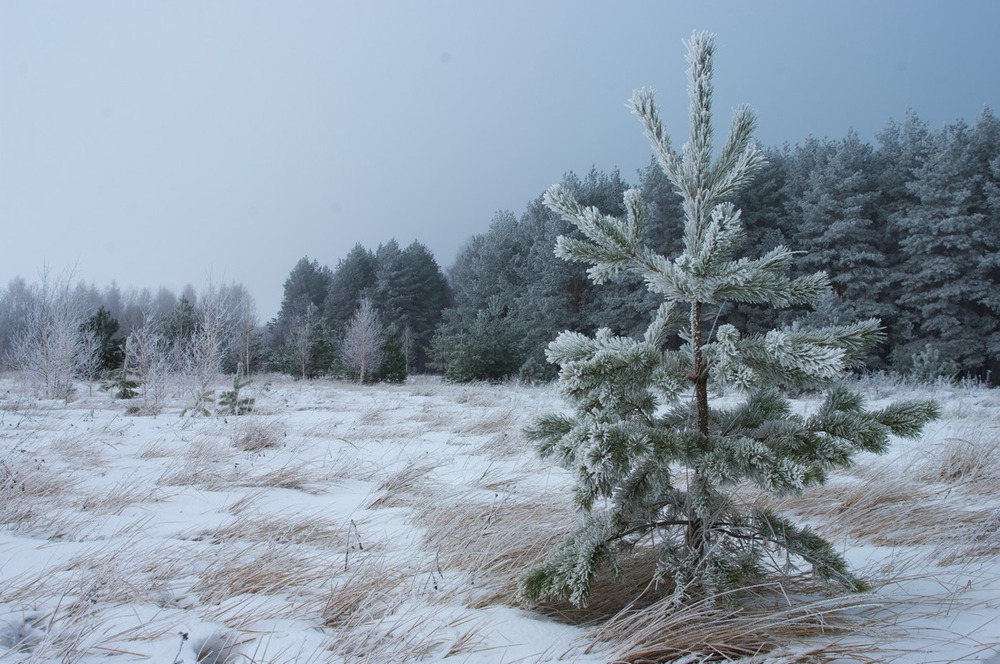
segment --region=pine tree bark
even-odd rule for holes
[[[697,424],[699,432],[704,436],[708,437],[708,407],[707,384],[708,373],[705,366],[702,348],[704,344],[702,324],[702,303],[695,301],[691,308],[691,323],[693,355],[693,370],[689,377],[694,386]],[[688,525],[685,539],[686,547],[694,556],[696,567],[700,567],[706,556],[708,543],[703,519],[697,514],[689,498],[688,509]],[[703,484],[700,469],[695,467],[693,483],[699,487]]]
[[[691,379],[694,384],[698,430],[703,436],[707,436],[709,431],[708,424],[708,409],[707,384],[708,374],[704,362],[702,347],[704,343],[702,325],[702,302],[695,302],[692,306],[691,320],[692,334],[693,356],[694,365]]]

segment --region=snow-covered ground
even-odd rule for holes
[[[255,378],[256,413],[239,417],[181,418],[182,399],[157,416],[126,413],[126,404],[82,385],[71,402],[36,400],[15,375],[0,377],[0,657],[3,661],[292,662],[476,662],[609,661],[693,632],[696,620],[640,638],[636,629],[602,632],[593,626],[571,625],[517,602],[516,578],[569,528],[573,517],[565,472],[536,458],[520,429],[538,413],[563,407],[555,386],[458,386],[423,377],[395,387]],[[871,380],[858,386],[873,406],[900,397],[924,396],[940,400],[945,415],[917,442],[897,442],[887,456],[866,458],[828,485],[779,505],[841,545],[854,566],[880,586],[873,595],[848,601],[803,599],[809,605],[806,629],[776,633],[792,635],[766,656],[776,661],[999,661],[1000,627],[1000,392],[946,387],[919,390]],[[753,631],[750,625],[705,610],[706,642],[730,629]]]

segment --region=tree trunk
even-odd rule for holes
[[[702,325],[702,302],[695,302],[692,306],[691,319],[692,339],[694,362],[693,373],[689,376],[694,385],[698,431],[704,436],[709,434],[708,422],[708,402],[707,391],[708,373],[704,363],[702,348],[704,344]]]
[[[704,344],[702,325],[702,302],[693,302],[691,310],[691,324],[694,367],[689,377],[694,386],[697,426],[700,433],[707,438],[709,431],[707,384],[708,374],[704,361],[702,348]],[[695,511],[688,497],[688,525],[685,537],[685,543],[688,550],[694,553],[695,563],[699,568],[708,552],[708,533],[706,532],[704,520]],[[703,482],[699,468],[694,467],[693,484],[700,488],[694,490],[699,491]]]

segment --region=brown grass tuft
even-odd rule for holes
[[[922,479],[961,487],[966,490],[995,494],[1000,488],[1000,434],[982,429],[967,432],[963,437],[947,439],[933,451],[925,463]]]
[[[469,607],[480,608],[495,604],[518,605],[517,588],[521,573],[531,566],[540,563],[552,548],[565,534],[567,525],[573,523],[575,518],[570,506],[550,495],[523,497],[507,492],[490,495],[479,490],[457,495],[429,495],[413,505],[416,521],[425,528],[425,548],[436,553],[433,563],[428,565],[428,574],[437,576],[437,582],[442,589],[459,596]]]
[[[676,605],[668,597],[642,608],[628,607],[589,633],[591,642],[584,652],[610,650],[614,662],[647,663],[676,661],[725,662],[760,656],[779,651],[792,651],[780,661],[820,662],[834,659],[845,651],[830,643],[861,630],[865,624],[863,611],[876,605],[870,596],[860,595],[828,597],[816,596],[817,589],[801,579],[780,584],[762,585],[720,600],[734,608],[720,608],[720,602],[705,601]],[[794,645],[815,644],[818,640],[828,642],[823,647],[809,646],[795,656]],[[846,649],[852,658],[861,656],[867,648],[855,645]],[[793,596],[797,598],[789,604],[788,598]]]
[[[309,545],[334,550],[343,544],[343,527],[338,527],[332,522],[319,517],[312,519],[296,515],[283,515],[236,518],[226,525],[201,533],[193,539],[209,541],[213,544],[222,544],[236,542],[270,542],[293,545]]]
[[[812,488],[800,495],[781,498],[763,497],[763,501],[780,510],[817,522],[817,530],[828,537],[847,536],[885,546],[921,545],[935,542],[948,535],[957,522],[978,518],[972,513],[962,513],[942,500],[941,496],[916,482],[903,471],[878,465],[866,470],[860,478],[842,481]]]
[[[16,532],[32,532],[52,521],[53,511],[65,501],[66,497],[80,482],[75,473],[46,459],[46,455],[22,448],[11,451],[0,460],[0,524],[6,525]]]
[[[368,509],[407,506],[412,505],[419,497],[427,492],[426,484],[427,476],[438,467],[438,463],[431,462],[423,463],[416,463],[410,460],[404,468],[394,472],[376,486],[376,490],[382,494],[368,505]]]
[[[327,489],[329,485],[327,474],[318,472],[311,464],[303,463],[293,464],[289,463],[274,469],[241,478],[238,483],[240,486],[258,488],[274,488],[298,490],[315,495],[323,494]]]
[[[282,423],[276,420],[267,420],[255,417],[239,417],[231,433],[231,440],[234,447],[248,453],[260,453],[266,450],[279,448],[283,445],[286,434]]]
[[[80,505],[81,509],[92,513],[120,515],[124,510],[137,504],[162,502],[168,498],[167,494],[161,489],[153,485],[150,480],[143,478],[135,480],[117,483],[107,488],[92,492],[82,498]]]
[[[503,433],[518,430],[518,418],[511,409],[499,410],[492,409],[481,416],[465,422],[457,428],[456,433],[463,435],[485,435]]]
[[[336,572],[337,564],[332,557],[321,557],[317,555],[306,555],[295,546],[266,542],[268,543],[228,547],[213,557],[198,575],[198,579],[193,589],[205,603],[217,604],[234,597],[246,594],[273,595],[284,593],[293,593],[298,589],[320,587]]]
[[[473,448],[473,453],[495,460],[507,459],[522,456],[528,453],[530,443],[516,430],[497,432],[485,441]]]
[[[323,625],[345,631],[380,619],[397,608],[407,597],[412,577],[407,571],[391,565],[385,555],[365,554],[351,558],[347,568],[331,586],[322,613]]]

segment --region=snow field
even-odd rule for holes
[[[566,472],[538,459],[520,431],[535,415],[564,407],[554,386],[459,386],[421,377],[396,387],[254,378],[255,414],[238,417],[180,418],[183,397],[157,417],[125,415],[126,404],[82,385],[74,402],[39,401],[26,393],[15,375],[0,377],[0,657],[3,661],[296,662],[348,661],[597,662],[665,655],[697,662],[708,656],[796,661],[971,661],[994,656],[1000,633],[1000,396],[991,391],[940,386],[919,393],[941,401],[945,415],[918,443],[896,442],[887,456],[867,458],[826,486],[774,504],[842,544],[849,558],[877,587],[872,595],[843,598],[820,596],[804,574],[778,589],[767,587],[732,611],[704,605],[669,612],[656,604],[612,617],[643,585],[607,590],[607,603],[574,614],[568,606],[526,607],[516,598],[517,577],[569,529],[574,517]],[[913,395],[913,388],[869,381],[858,385],[873,404]],[[805,397],[797,405],[807,411],[815,402]]]

